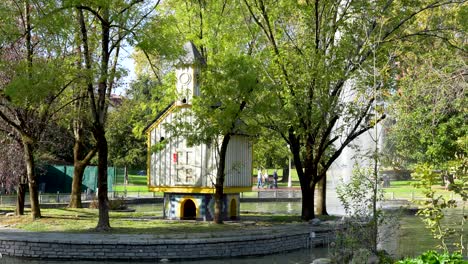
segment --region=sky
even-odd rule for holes
[[[130,46],[127,46],[121,50],[121,56],[122,60],[120,64],[121,66],[127,70],[127,76],[124,77],[122,81],[123,85],[118,86],[113,92],[113,94],[120,95],[125,95],[125,92],[132,80],[136,79],[136,76],[134,70],[134,61],[130,54],[132,54],[134,49]]]

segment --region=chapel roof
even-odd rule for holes
[[[179,63],[183,65],[192,65],[196,64],[205,65],[206,63],[203,57],[200,53],[196,47],[193,42],[189,41],[190,42],[185,43],[183,47],[185,53],[183,56],[179,57]]]

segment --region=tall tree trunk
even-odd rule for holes
[[[313,182],[312,171],[309,167],[303,170],[303,165],[300,153],[301,153],[301,147],[299,138],[295,134],[291,127],[288,132],[288,137],[290,149],[293,156],[293,160],[300,183],[302,196],[302,205],[301,220],[308,221],[315,218],[314,206],[315,196],[314,198],[315,192],[316,182]],[[310,156],[309,159],[304,162],[304,164],[309,164],[306,162],[311,162]]]
[[[70,200],[68,207],[71,208],[82,208],[81,192],[81,188],[82,184],[84,171],[87,165],[79,161],[75,158],[74,163],[74,171],[72,183],[72,188]]]
[[[214,223],[219,224],[223,223],[222,211],[223,213],[223,203],[222,201],[224,193],[224,189],[223,189],[225,177],[225,161],[227,150],[228,144],[232,135],[228,134],[223,137],[223,139],[220,151],[219,163],[216,180],[215,187],[215,198],[214,219]]]
[[[75,140],[73,149],[74,159],[74,170],[72,184],[72,189],[71,193],[70,202],[68,206],[70,208],[82,208],[81,193],[81,188],[83,177],[84,171],[86,167],[86,163],[81,162],[80,159],[82,156],[83,146],[81,140],[82,136],[81,135],[82,133],[79,127],[81,124],[80,120],[74,120],[74,134]]]
[[[323,177],[317,184],[317,189],[316,187],[318,193],[316,207],[316,213],[319,215],[328,215],[327,209],[326,206],[326,177]]]
[[[21,179],[20,182],[17,187],[17,197],[15,213],[17,215],[24,215],[25,197],[27,185],[25,180]]]
[[[302,198],[302,208],[301,219],[305,221],[308,221],[314,218],[315,218],[314,205],[315,184],[307,185],[305,186],[301,184]]]
[[[96,142],[96,147],[98,155],[98,188],[99,218],[96,229],[105,231],[110,229],[107,187],[107,161],[108,150],[107,141],[105,135],[105,125],[108,103],[108,95],[110,95],[111,89],[107,90],[108,86],[108,70],[110,53],[109,49],[110,39],[110,31],[109,12],[109,8],[103,8],[100,21],[102,31],[101,36],[101,58],[99,78],[97,93],[95,95],[95,89],[93,85],[93,78],[88,76],[87,81],[87,91],[90,104],[90,108],[93,119],[93,125],[92,132]],[[83,13],[83,7],[79,7],[78,17],[81,31],[83,47],[83,55],[85,59],[85,68],[91,72],[92,69],[91,53],[88,44],[87,30]]]
[[[74,145],[73,149],[74,161],[74,171],[72,185],[71,198],[68,207],[71,208],[83,208],[81,197],[82,189],[82,184],[84,172],[91,159],[96,154],[96,148],[94,148],[85,155],[84,152],[85,151],[84,140],[88,140],[84,135],[84,123],[85,118],[83,112],[84,110],[87,91],[80,84],[73,87],[74,109],[73,131],[74,137]],[[82,63],[82,56],[80,32],[80,26],[77,24],[75,35],[74,34],[76,44],[75,49],[76,55],[77,53],[75,64],[78,70],[83,70]],[[80,18],[78,11],[75,15],[78,22]]]
[[[24,159],[25,159],[26,169],[28,180],[29,190],[31,209],[31,214],[33,219],[41,218],[41,214],[39,205],[38,194],[37,181],[35,171],[34,159],[33,154],[33,144],[31,139],[24,136],[23,137]]]
[[[87,153],[87,154],[83,159],[82,157],[84,156],[83,151],[84,147],[82,141],[81,130],[75,130],[74,157],[74,172],[73,176],[71,197],[70,202],[68,206],[70,208],[83,208],[82,203],[81,196],[82,190],[81,188],[85,169],[96,152],[96,148],[95,147]]]
[[[110,230],[109,215],[108,191],[107,184],[107,168],[108,150],[107,141],[105,136],[105,132],[103,126],[95,125],[93,133],[96,140],[97,149],[98,153],[98,194],[99,212],[99,216],[98,223],[96,229],[100,231],[105,231]]]

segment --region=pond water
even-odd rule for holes
[[[409,215],[404,215],[399,218],[397,226],[386,227],[382,228],[388,231],[381,236],[387,238],[382,242],[381,246],[395,256],[414,256],[433,248],[438,243],[431,236],[418,217]],[[245,257],[239,258],[223,259],[222,262],[226,264],[248,264],[252,263],[265,264],[278,264],[282,263],[291,264],[302,264],[311,263],[313,259],[327,256],[328,252],[328,248],[313,248],[278,254],[255,257]],[[283,214],[300,214],[301,206],[301,202],[265,202],[261,203],[241,203],[241,211],[258,212],[265,212]],[[56,264],[60,263],[73,264],[83,263],[88,264],[94,264],[97,262],[87,261],[52,261],[23,259],[3,257],[0,262],[7,264]],[[129,207],[134,208],[138,211],[151,211],[162,212],[162,205],[157,204],[153,205],[132,205]],[[198,261],[182,261],[178,262],[172,261],[169,263],[190,264],[211,264],[220,263],[219,259],[209,259]],[[447,213],[447,219],[459,219],[462,213],[461,210],[452,210]],[[132,263],[140,263],[133,261],[105,262],[99,261],[103,264]]]

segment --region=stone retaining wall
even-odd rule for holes
[[[138,239],[138,241],[128,241],[128,239],[88,240],[66,239],[67,234],[63,234],[64,238],[54,240],[52,239],[30,238],[26,237],[14,238],[3,237],[0,243],[0,253],[10,256],[19,257],[55,259],[80,259],[97,260],[101,259],[116,260],[135,260],[182,259],[215,258],[247,256],[272,254],[322,245],[330,240],[331,230],[315,232],[306,229],[300,231],[296,230],[291,232],[285,230],[274,234],[250,235],[229,237],[187,239]]]

